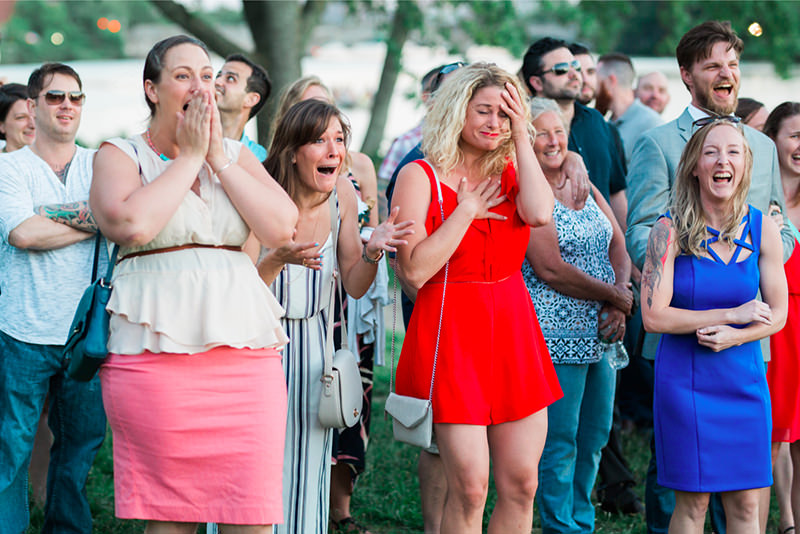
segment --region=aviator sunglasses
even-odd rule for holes
[[[573,60],[570,62],[561,62],[554,65],[549,69],[545,70],[541,72],[542,75],[551,72],[557,76],[561,76],[567,74],[572,67],[576,72],[581,72],[581,66],[579,60]]]
[[[62,90],[50,90],[38,96],[43,96],[47,104],[52,105],[61,105],[68,96],[71,103],[76,106],[81,106],[84,102],[86,97],[84,92],[80,91],[74,91],[66,92]]]

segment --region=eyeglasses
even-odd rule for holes
[[[734,124],[738,124],[741,122],[741,118],[735,115],[712,115],[705,117],[703,117],[693,122],[693,126],[697,128],[701,128],[709,124],[716,122],[728,122]]]
[[[50,105],[61,105],[68,96],[71,103],[76,106],[82,106],[86,97],[85,93],[81,91],[74,91],[66,92],[62,90],[50,90],[38,96],[44,96],[45,102]]]
[[[567,74],[572,67],[576,72],[581,72],[581,66],[579,60],[573,60],[570,62],[564,62],[558,63],[554,65],[549,69],[542,71],[541,75],[551,72],[557,76],[561,76]]]

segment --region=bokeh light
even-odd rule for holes
[[[100,30],[104,30],[108,29],[109,25],[109,21],[106,17],[102,17],[97,20],[97,26]]]
[[[121,24],[117,19],[113,19],[108,22],[108,29],[111,33],[115,33],[119,32],[121,28]]]
[[[55,32],[51,34],[50,39],[51,43],[56,46],[60,46],[64,41],[64,37],[62,33],[60,32]]]
[[[760,37],[762,35],[763,31],[762,27],[761,26],[758,22],[752,22],[748,27],[748,32],[752,35],[756,37]]]
[[[26,32],[24,38],[25,42],[29,45],[33,45],[39,42],[40,37],[36,32],[30,31]]]

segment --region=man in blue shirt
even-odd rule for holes
[[[239,140],[263,162],[267,156],[266,148],[244,135],[244,128],[247,122],[261,110],[271,92],[271,81],[265,69],[242,54],[232,54],[227,57],[223,66],[217,75],[215,83],[216,97],[223,129],[224,137]]]

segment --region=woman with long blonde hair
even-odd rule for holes
[[[441,526],[441,533],[480,533],[488,483],[491,456],[498,499],[489,524],[489,533],[530,533],[537,481],[537,468],[547,429],[546,407],[562,395],[520,270],[532,227],[550,222],[554,197],[532,150],[529,114],[522,89],[515,76],[491,64],[477,63],[458,69],[442,84],[424,122],[422,147],[427,159],[408,164],[400,171],[392,202],[400,208],[399,219],[415,221],[408,245],[399,247],[397,273],[407,289],[417,297],[397,370],[397,393],[427,399],[433,374],[434,353],[438,350],[433,391],[434,430],[448,484]]]
[[[729,532],[759,533],[758,506],[760,489],[772,485],[770,446],[770,403],[759,340],[782,329],[787,314],[787,290],[782,261],[782,245],[777,224],[746,202],[752,167],[752,154],[740,126],[727,120],[716,120],[698,130],[687,143],[679,165],[669,212],[657,222],[650,234],[642,281],[643,323],[648,332],[663,333],[655,362],[654,425],[659,485],[676,490],[676,506],[670,522],[669,533],[702,533],[710,492],[721,492]]]

